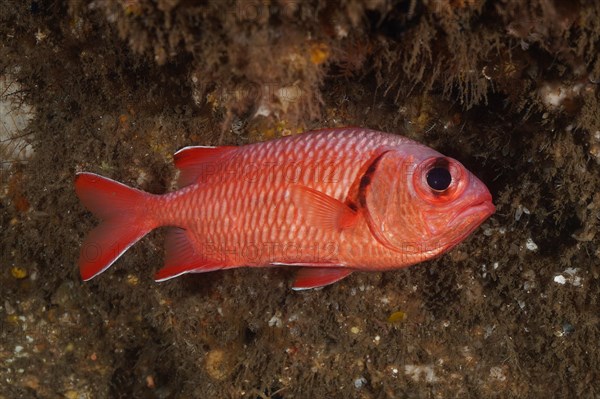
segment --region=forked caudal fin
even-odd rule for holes
[[[85,207],[97,216],[102,219],[102,223],[92,230],[85,239],[80,252],[79,265],[82,278],[86,281],[101,273],[109,267],[130,247],[157,226],[148,214],[147,206],[154,196],[104,177],[91,173],[77,173],[75,181],[75,191]]]

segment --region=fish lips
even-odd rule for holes
[[[495,212],[495,208],[490,193],[486,195],[482,195],[471,201],[466,205],[460,208],[444,226],[442,235],[436,235],[434,230],[429,226],[429,232],[433,238],[426,242],[426,246],[431,253],[441,253],[450,250],[464,240],[488,218]]]
[[[457,228],[466,227],[465,233],[461,235],[461,240],[467,236],[481,224],[485,220],[495,213],[495,207],[492,201],[492,196],[487,192],[486,194],[474,200],[457,212],[456,216],[450,221],[449,226],[451,228]]]
[[[438,253],[450,250],[469,236],[473,231],[479,227],[481,223],[492,215],[495,211],[495,207],[491,201],[491,198],[480,199],[473,201],[468,205],[462,208],[455,215],[446,225],[446,233],[441,237],[437,237],[428,244],[428,248],[432,251]]]

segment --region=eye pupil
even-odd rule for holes
[[[448,169],[440,167],[433,168],[427,173],[426,178],[428,184],[431,189],[438,191],[444,191],[451,185],[452,177]]]

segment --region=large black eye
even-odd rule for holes
[[[434,167],[427,173],[426,178],[428,184],[431,189],[438,191],[443,191],[447,189],[450,185],[452,181],[452,177],[448,169],[443,167]]]

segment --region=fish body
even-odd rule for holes
[[[155,280],[162,281],[187,273],[211,271],[245,266],[256,267],[287,265],[301,267],[293,287],[299,289],[319,287],[340,280],[356,270],[379,271],[405,267],[440,255],[459,243],[495,211],[487,187],[457,161],[401,136],[360,128],[320,130],[270,141],[238,147],[186,147],[175,154],[175,165],[180,171],[180,190],[162,195],[151,195],[91,173],[78,173],[75,184],[76,191],[84,205],[104,221],[87,236],[82,248],[79,264],[83,279],[88,280],[105,270],[132,245],[155,227],[172,226],[167,234],[165,266],[156,273]]]

